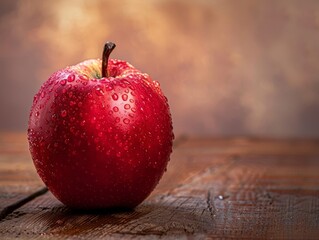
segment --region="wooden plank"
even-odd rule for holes
[[[26,135],[24,134],[1,133],[0,136],[0,220],[13,210],[17,208],[24,203],[29,200],[30,196],[32,197],[34,193],[43,190],[43,185],[36,172],[29,154],[27,143]]]
[[[319,235],[319,146],[318,141],[283,141],[261,140],[255,141],[230,139],[228,140],[189,140],[180,144],[174,151],[170,165],[166,174],[156,190],[147,200],[133,211],[127,212],[83,212],[75,211],[63,206],[49,193],[39,197],[18,209],[0,223],[0,234],[6,239],[20,238],[27,239],[132,239],[146,235],[149,239],[165,238],[170,239],[189,237],[197,239],[214,238],[238,238],[261,239],[277,238],[294,239],[317,239]]]

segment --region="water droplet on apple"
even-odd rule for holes
[[[127,118],[124,118],[123,122],[126,124],[129,124],[130,122],[131,121]]]
[[[66,80],[64,79],[60,81],[60,83],[62,86],[66,85]]]
[[[44,92],[46,91],[42,91],[41,96],[43,98],[44,98],[46,93]]]
[[[108,91],[113,90],[113,86],[110,84],[105,84],[105,89]]]
[[[131,111],[135,113],[136,112],[136,108],[132,107],[134,108],[131,108]]]
[[[118,96],[115,92],[112,96],[112,99],[116,101],[117,99],[118,101]]]
[[[62,116],[60,117],[66,117],[67,115],[67,111],[66,110],[62,110],[60,115]]]
[[[75,76],[72,74],[68,76],[67,79],[68,82],[73,82],[75,80]]]
[[[36,113],[35,113],[36,118],[37,117],[41,114],[37,111]]]
[[[126,101],[128,99],[128,95],[127,94],[123,94],[122,97],[123,101]]]
[[[157,86],[157,88],[160,87],[160,83],[157,81],[153,81],[153,82],[156,88]]]
[[[82,80],[88,81],[87,80],[90,78],[85,74],[81,75],[78,77]]]
[[[84,104],[81,102],[82,101],[78,102],[77,106],[78,104],[78,107],[80,107]]]
[[[118,117],[116,117],[115,120],[117,123],[120,122],[120,118]]]
[[[119,109],[116,105],[114,108],[113,106],[113,111],[116,112],[120,111],[119,110]]]
[[[95,90],[95,93],[99,96],[103,96],[104,95],[104,91],[99,87],[98,86]]]
[[[129,110],[131,106],[129,104],[125,104],[124,107],[124,109],[128,110],[128,108]]]
[[[109,127],[108,130],[108,132],[112,132],[113,128],[111,127]]]

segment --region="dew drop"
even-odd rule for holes
[[[118,101],[118,96],[115,92],[112,96],[112,99],[116,101],[117,99]]]
[[[62,86],[66,85],[66,80],[64,79],[60,81],[60,83]]]
[[[35,113],[36,118],[37,117],[41,114],[37,111],[36,113]]]
[[[156,88],[157,86],[157,88],[160,87],[160,83],[157,81],[153,81]]]
[[[113,111],[116,112],[120,111],[119,110],[119,109],[116,105],[114,108],[113,106]]]
[[[103,96],[104,95],[104,91],[99,87],[98,86],[95,90],[95,93],[99,96]]]
[[[116,117],[115,120],[117,123],[120,122],[120,118],[118,117]]]
[[[87,81],[89,78],[87,75],[83,74],[84,75],[80,75],[79,77],[82,81],[83,80]]]
[[[61,117],[66,117],[67,115],[67,111],[66,110],[62,110],[61,113]]]
[[[124,118],[123,122],[126,124],[129,124],[130,122],[131,121],[127,118]]]
[[[129,104],[125,104],[124,107],[124,109],[128,110],[128,108],[129,110],[131,106]]]
[[[128,95],[127,94],[123,94],[122,97],[123,101],[126,101],[128,99]]]
[[[45,97],[45,93],[44,90],[41,94],[41,97],[44,98]]]
[[[68,76],[67,81],[69,82],[73,82],[75,80],[75,76],[72,74]]]
[[[80,125],[83,126],[85,125],[86,121],[84,120],[82,121],[81,121]]]
[[[128,87],[132,90],[135,90],[135,87],[131,85]]]
[[[105,89],[108,91],[113,90],[113,86],[109,84],[105,84]]]

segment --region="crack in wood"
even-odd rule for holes
[[[214,220],[215,215],[216,211],[216,209],[214,203],[212,202],[211,191],[209,190],[208,189],[207,194],[206,201],[208,210],[209,210],[210,215],[212,220]]]
[[[5,218],[10,214],[22,206],[36,198],[46,193],[49,190],[45,187],[44,187],[39,190],[28,196],[4,208],[2,210],[0,213],[0,221],[1,221]]]

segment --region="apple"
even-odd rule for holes
[[[133,208],[145,200],[156,186],[166,169],[172,150],[172,143],[174,136],[170,111],[167,99],[163,94],[157,81],[153,81],[147,74],[141,72],[125,61],[108,58],[115,46],[115,43],[107,42],[104,48],[102,60],[98,59],[87,60],[76,65],[67,67],[52,74],[50,78],[43,84],[34,98],[29,119],[28,132],[28,137],[30,152],[36,169],[41,179],[54,196],[67,206],[84,209],[111,208]]]

